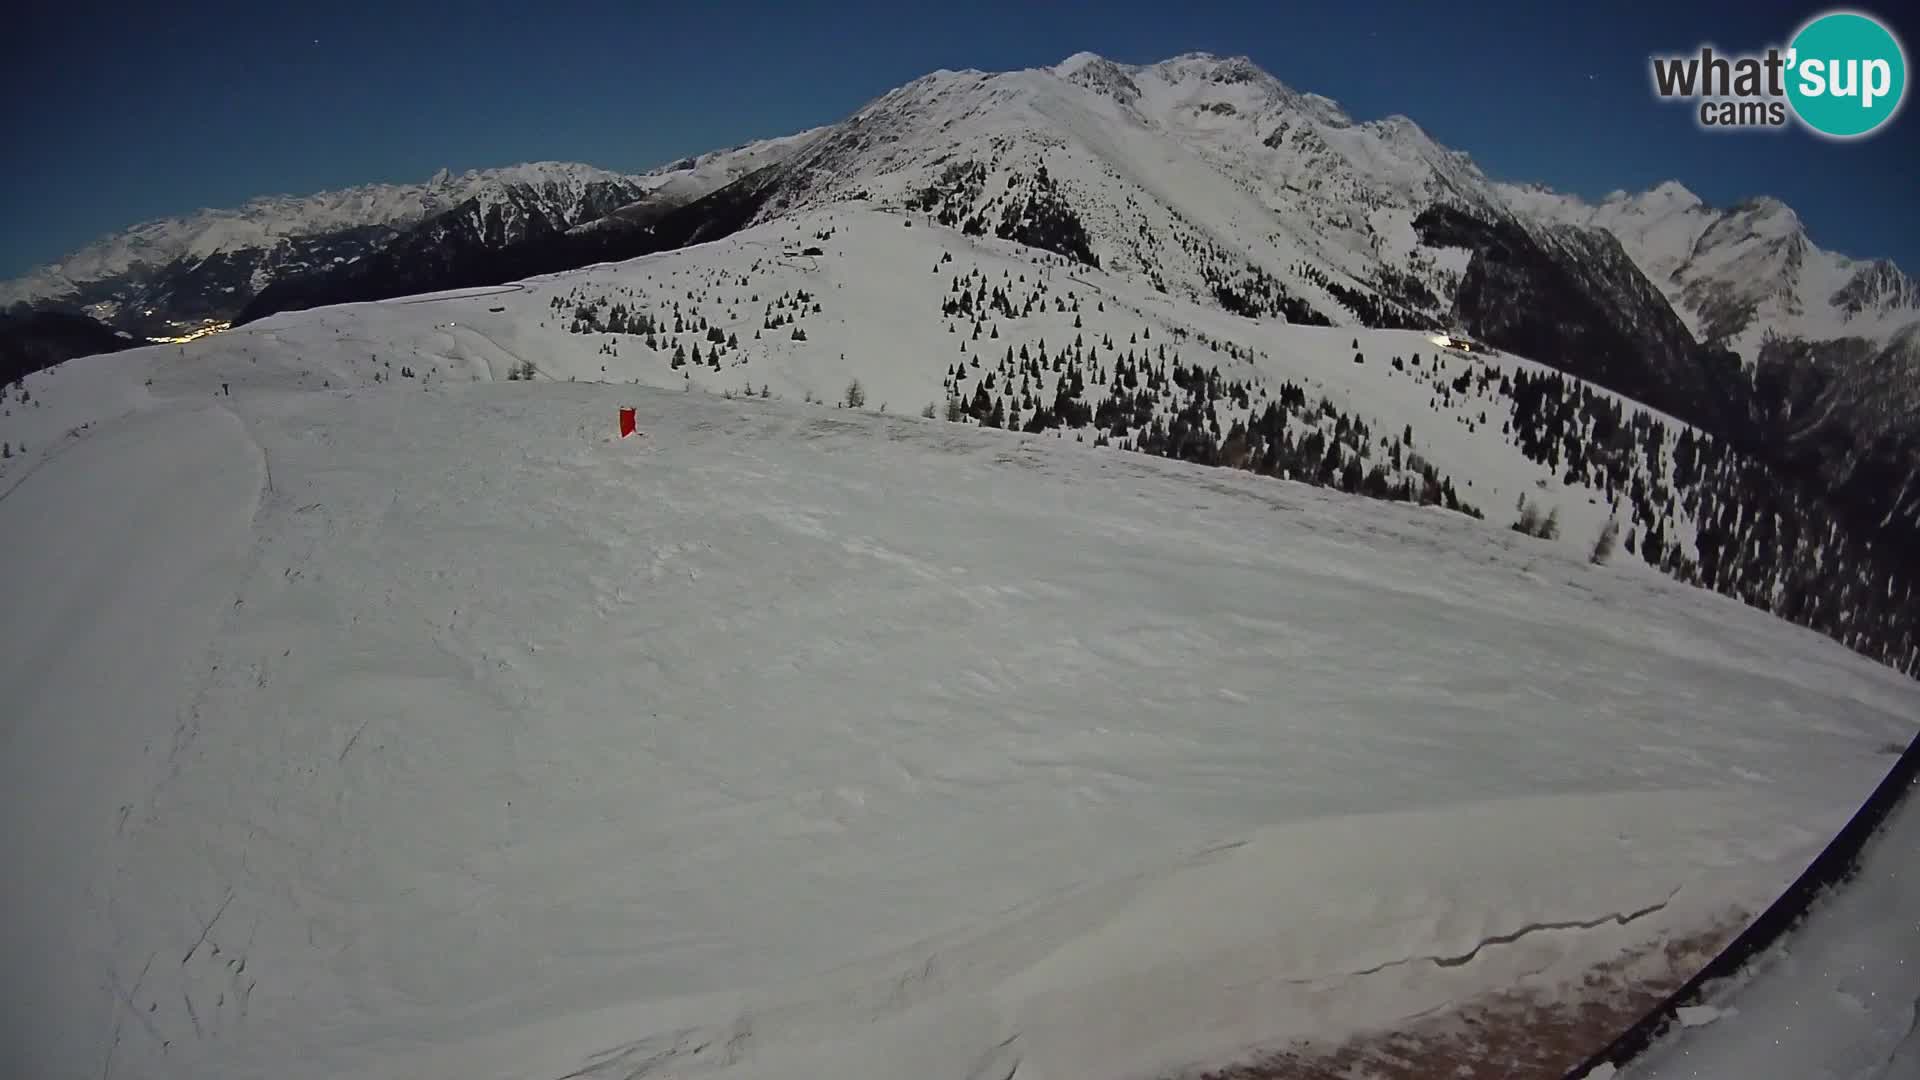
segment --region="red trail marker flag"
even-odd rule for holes
[[[619,433],[621,438],[625,438],[634,434],[636,430],[636,412],[634,408],[623,407],[619,409]]]

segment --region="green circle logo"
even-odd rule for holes
[[[1899,42],[1887,27],[1870,16],[1843,10],[1819,16],[1803,26],[1790,43],[1787,96],[1798,118],[1816,133],[1835,139],[1850,139],[1866,135],[1890,121],[1902,105],[1905,87],[1905,54]]]

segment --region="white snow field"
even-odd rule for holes
[[[871,215],[838,215],[822,261],[775,259],[789,224],[686,252],[527,283],[521,291],[290,314],[194,343],[84,359],[33,377],[0,424],[17,454],[0,465],[0,759],[6,887],[0,1075],[30,1077],[1158,1077],[1406,1029],[1496,992],[1580,1003],[1594,969],[1636,955],[1640,977],[1662,979],[1664,943],[1727,935],[1772,900],[1858,805],[1914,730],[1920,686],[1824,638],[1625,561],[1589,566],[1585,527],[1548,543],[1488,521],[1037,436],[898,415],[933,399],[960,338],[924,314],[950,280],[929,270],[944,247],[988,271],[1043,272],[1010,249]],[[1416,419],[1441,431],[1421,444],[1493,512],[1540,477],[1492,431],[1435,413],[1412,375],[1350,362],[1352,331],[1302,331],[1179,307],[1086,274],[1085,335],[1196,327],[1260,351],[1239,369],[1304,380],[1392,428]],[[576,289],[720,293],[741,277],[768,300],[801,282],[824,302],[802,341],[751,338],[762,304],[738,300],[741,345],[722,370],[676,371],[630,336],[568,334],[552,299]],[[1002,321],[998,344],[1071,340],[1070,314]],[[860,376],[891,415],[801,403]],[[614,437],[619,407],[638,408],[640,437]],[[771,383],[781,398],[726,399],[717,392]],[[1416,338],[1358,331],[1381,354]],[[504,381],[530,361],[545,378]]]
[[[1674,1078],[1740,1077],[1755,1080],[1897,1080],[1920,1075],[1920,914],[1920,802],[1909,796],[1863,853],[1861,873],[1816,904],[1806,923],[1709,994],[1706,1002],[1681,1018],[1684,1026],[1654,1045],[1628,1068],[1607,1073],[1619,1080],[1667,1080]]]

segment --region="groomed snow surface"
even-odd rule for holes
[[[1866,796],[1913,732],[1920,687],[1820,637],[1724,599],[1483,521],[1040,437],[822,406],[629,385],[487,381],[569,335],[533,326],[546,293],[313,311],[198,343],[85,359],[37,377],[6,429],[31,449],[0,482],[0,695],[5,711],[0,1074],[58,1077],[1162,1077],[1433,1024],[1491,993],[1581,1005],[1590,973],[1628,956],[1656,982],[1668,942],[1722,939],[1773,899]],[[434,378],[373,383],[353,373],[370,353],[407,359],[402,320],[435,346]],[[836,392],[848,369],[790,348],[778,384]],[[902,403],[934,400],[944,357],[894,372]],[[1273,365],[1318,363],[1307,337],[1273,341]],[[866,309],[850,279],[819,290],[844,318]],[[614,437],[619,407],[637,407],[642,436]],[[518,323],[475,331],[498,301]]]

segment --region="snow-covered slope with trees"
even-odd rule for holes
[[[252,319],[274,311],[505,281],[713,238],[752,222],[859,201],[1046,250],[1236,314],[1297,324],[1464,330],[1682,418],[1759,455],[1804,493],[1826,492],[1858,542],[1920,551],[1920,428],[1900,405],[1920,393],[1915,286],[1890,262],[1862,263],[1815,247],[1789,207],[1761,198],[1726,211],[1707,208],[1676,182],[1593,206],[1551,191],[1490,181],[1466,155],[1438,145],[1406,116],[1358,122],[1330,99],[1289,86],[1244,58],[1188,53],[1156,64],[1125,65],[1086,52],[1052,67],[1012,72],[940,71],[907,84],[826,127],[685,160],[641,177],[610,177],[591,199],[566,182],[563,208],[529,176],[405,227],[382,223],[414,203],[367,210],[363,225],[237,253],[220,250],[156,273],[62,294],[130,330],[192,316]],[[188,221],[166,227],[220,247],[229,230]],[[129,264],[138,236],[105,245],[114,265]],[[320,200],[349,209],[368,200],[350,192]]]
[[[1213,298],[1220,289],[1253,290],[1245,305],[1299,316],[1295,321],[1353,322],[1380,303],[1409,306],[1408,318],[1424,326],[1441,312],[1456,259],[1420,245],[1410,222],[1435,201],[1499,212],[1491,186],[1466,157],[1439,147],[1404,116],[1358,125],[1328,99],[1296,91],[1243,59],[1191,54],[1149,66],[1126,66],[1085,54],[1055,68],[1002,73],[939,71],[883,96],[813,141],[785,165],[790,178],[762,212],[763,219],[857,195],[885,203],[919,206],[976,232],[1019,238],[1118,271],[1139,273],[1176,296]]]
[[[1814,549],[1847,546],[1861,587],[1815,619],[1846,639],[1841,606],[1900,607],[1911,594],[1920,542],[1920,431],[1907,404],[1920,392],[1920,333],[1907,320],[1911,290],[1890,266],[1872,270],[1813,248],[1789,210],[1767,199],[1730,213],[1708,212],[1675,184],[1593,214],[1556,195],[1489,182],[1464,156],[1437,146],[1404,117],[1357,124],[1328,99],[1294,90],[1244,59],[1195,54],[1135,67],[1083,54],[1053,68],[1001,73],[939,71],[884,96],[811,140],[736,196],[757,203],[758,222],[855,203],[902,211],[972,236],[1011,240],[1174,298],[1260,321],[1382,329],[1455,327],[1688,421],[1752,459],[1706,467],[1744,495],[1714,505],[1716,548],[1753,553],[1770,568],[1743,584],[1703,579],[1783,613],[1806,612],[1812,581],[1835,563]],[[1846,324],[1872,337],[1804,338]],[[1893,655],[1911,654],[1910,632],[1901,631]],[[1731,350],[1766,340],[1758,358]],[[1593,453],[1569,444],[1559,458]]]
[[[240,302],[272,280],[348,266],[408,227],[472,200],[470,217],[506,210],[495,246],[527,236],[511,219],[531,211],[561,230],[640,223],[761,168],[793,159],[759,218],[854,197],[931,206],[958,225],[1018,238],[1145,277],[1171,292],[1296,321],[1424,326],[1480,322],[1480,311],[1454,302],[1472,247],[1436,238],[1421,216],[1441,207],[1493,224],[1525,224],[1551,256],[1620,305],[1610,316],[1638,338],[1655,370],[1697,364],[1674,346],[1675,330],[1731,347],[1751,364],[1770,335],[1825,341],[1848,335],[1883,344],[1920,319],[1920,291],[1891,262],[1853,260],[1815,246],[1790,208],[1764,197],[1725,210],[1707,207],[1677,182],[1594,204],[1532,186],[1491,182],[1466,155],[1440,146],[1404,115],[1358,123],[1334,101],[1289,86],[1244,58],[1195,53],[1148,65],[1124,65],[1086,52],[1050,68],[1011,72],[939,71],[894,90],[837,124],[687,159],[637,177],[547,163],[437,178],[425,185],[378,185],[144,224],[0,290],[0,301],[77,302],[127,330],[151,308],[173,321]],[[1655,288],[1641,297],[1632,282],[1594,283],[1589,264],[1611,258],[1580,231],[1610,235]],[[1706,392],[1680,375],[1673,391],[1695,406]],[[1669,302],[1680,321],[1660,332],[1637,325],[1661,320]]]
[[[1814,627],[1906,671],[1920,666],[1920,628],[1897,580],[1819,504],[1799,501],[1753,462],[1685,424],[1532,362],[1492,352],[1460,357],[1419,332],[1302,326],[1246,319],[1205,302],[1176,299],[1125,273],[1112,273],[1013,242],[926,226],[924,216],[854,207],[796,213],[717,243],[490,290],[449,327],[408,319],[364,342],[364,312],[411,310],[408,300],[294,321],[291,340],[329,383],[467,373],[687,385],[724,393],[839,400],[855,378],[871,404],[1294,478],[1395,501],[1434,505],[1546,532],[1548,518],[1568,552],[1590,552],[1611,521],[1620,557],[1716,589]],[[222,337],[221,357],[251,339]]]
[[[923,215],[844,206],[802,213],[686,250],[493,288],[280,315],[196,342],[77,360],[29,377],[0,408],[0,539],[6,546],[0,692],[9,705],[5,858],[31,886],[5,895],[6,1072],[33,1076],[1171,1076],[1210,1064],[1404,1061],[1403,1046],[1506,1062],[1502,1033],[1529,1032],[1529,1068],[1578,1060],[1765,905],[1854,807],[1914,726],[1916,684],[1813,633],[1657,573],[1645,553],[1742,567],[1761,543],[1741,510],[1736,557],[1709,556],[1699,522],[1720,519],[1711,456],[1689,429],[1519,357],[1446,355],[1420,333],[1257,322],[1017,243],[928,226]],[[1557,538],[1517,533],[1521,500],[1557,514]],[[1620,550],[1589,561],[1616,497]],[[615,436],[619,407],[638,408],[641,435]]]
[[[1795,876],[1914,732],[1920,629],[1908,579],[1844,516],[1724,438],[1617,392],[1699,407],[1727,372],[1701,360],[1699,312],[1670,305],[1668,229],[1527,206],[1401,119],[1364,124],[1238,60],[1196,55],[1136,68],[1084,55],[1040,72],[937,72],[818,132],[629,179],[646,193],[721,185],[659,218],[624,191],[616,214],[547,213],[535,192],[449,207],[378,248],[458,261],[524,233],[671,236],[670,251],[497,285],[272,315],[207,339],[63,363],[0,392],[0,700],[7,701],[4,860],[32,884],[2,901],[8,1075],[1170,1077],[1229,1063],[1316,1076],[1444,1061],[1557,1076],[1681,978]],[[1794,418],[1851,408],[1830,377],[1768,391]],[[1455,319],[1540,348],[1458,354],[1432,336]],[[1871,477],[1905,459],[1873,444],[1848,451],[1846,478]],[[639,409],[639,436],[614,437],[618,408]],[[1878,357],[1819,353],[1828,375]]]

